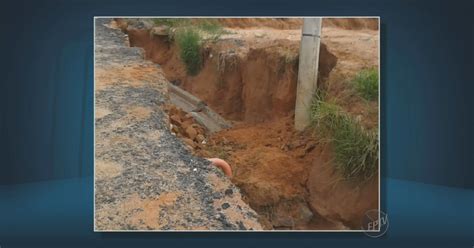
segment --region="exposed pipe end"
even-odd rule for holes
[[[213,165],[221,169],[227,177],[232,178],[233,175],[231,166],[225,161],[221,159],[217,158],[207,158],[211,163]]]

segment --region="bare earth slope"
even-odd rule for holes
[[[170,133],[168,117],[161,108],[168,102],[167,93],[167,82],[158,66],[143,59],[143,51],[139,48],[130,48],[126,46],[126,36],[118,30],[107,27],[108,19],[96,19],[95,28],[95,156],[95,229],[99,231],[126,230],[234,230],[263,229],[258,222],[256,213],[242,200],[238,189],[217,169],[213,167],[204,159],[192,156],[183,143]]]

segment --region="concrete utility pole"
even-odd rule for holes
[[[301,43],[299,57],[299,64],[296,101],[295,110],[295,129],[300,131],[305,129],[310,123],[310,108],[315,90],[316,92],[319,60],[320,40],[322,18],[304,18]]]

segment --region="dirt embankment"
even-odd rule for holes
[[[144,47],[147,58],[161,65],[168,80],[197,96],[225,118],[236,121],[236,125],[231,129],[212,134],[203,134],[205,142],[195,139],[193,143],[189,142],[195,153],[203,157],[219,157],[227,160],[232,166],[234,173],[232,180],[241,190],[245,201],[259,213],[262,225],[267,229],[359,229],[361,218],[366,210],[378,208],[378,177],[365,182],[351,182],[343,179],[334,168],[332,148],[319,141],[317,133],[295,131],[293,127],[293,111],[295,102],[300,30],[269,30],[264,28],[294,28],[298,23],[289,23],[285,20],[276,21],[244,19],[244,21],[224,20],[227,26],[243,28],[223,37],[217,42],[203,48],[203,67],[197,76],[188,76],[179,56],[179,48],[165,36],[152,35],[145,29],[127,29],[131,46]],[[319,84],[324,86],[331,97],[340,99],[342,106],[350,113],[361,118],[369,126],[377,125],[377,114],[367,110],[378,108],[373,106],[368,107],[347,88],[347,83],[360,69],[378,65],[378,37],[373,25],[374,20],[325,20],[320,59]],[[189,134],[181,132],[181,136],[189,138]],[[184,122],[185,113],[180,113]]]
[[[250,48],[240,40],[236,39],[223,40],[211,45],[205,46],[203,53],[203,66],[200,72],[195,76],[187,75],[184,65],[181,61],[178,47],[165,36],[150,36],[149,31],[145,30],[128,29],[128,33],[130,40],[130,45],[144,48],[146,52],[146,58],[161,65],[168,80],[200,98],[213,109],[224,117],[230,120],[250,122],[261,122],[287,116],[293,112],[296,98],[297,69],[299,41],[283,40],[278,40],[263,44],[256,48]],[[328,77],[329,73],[336,63],[337,58],[329,52],[323,43],[321,47],[320,76],[321,81]]]

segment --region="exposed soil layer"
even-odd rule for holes
[[[227,27],[236,28],[245,28],[264,27],[278,29],[301,29],[303,22],[303,18],[218,18],[220,23]],[[323,18],[323,27],[336,27],[345,29],[354,30],[367,29],[378,30],[378,18]]]
[[[365,212],[372,209],[378,209],[378,186],[378,177],[376,176],[366,181],[346,180],[336,171],[332,163],[333,154],[330,146],[319,146],[315,152],[316,156],[312,162],[308,180],[306,185],[309,195],[309,203],[312,208],[321,215],[332,220],[336,220],[353,229],[361,229],[361,221]]]
[[[169,81],[173,82],[201,99],[222,116],[230,120],[252,122],[260,122],[286,116],[294,110],[296,97],[297,69],[299,41],[289,40],[278,40],[261,44],[256,48],[251,48],[238,39],[223,40],[205,47],[203,53],[203,67],[197,76],[187,76],[185,68],[179,57],[179,49],[175,44],[168,41],[168,37],[162,36],[151,36],[148,30],[128,29],[131,46],[137,46],[145,49],[147,58],[161,65]],[[324,81],[328,77],[330,72],[337,62],[337,58],[327,50],[326,46],[322,43],[321,47],[320,72],[320,82]]]
[[[227,119],[236,121],[234,127],[211,135],[203,133],[204,141],[194,139],[189,143],[195,153],[203,157],[218,157],[226,160],[232,166],[234,175],[232,181],[241,189],[244,200],[259,213],[260,222],[265,229],[359,229],[361,220],[365,211],[378,208],[378,177],[362,183],[344,180],[334,168],[331,147],[319,141],[317,133],[295,131],[293,127],[293,113],[295,98],[301,20],[246,18],[242,20],[228,19],[220,20],[225,26],[234,28],[231,34],[225,35],[216,43],[205,45],[203,50],[204,64],[197,76],[188,76],[179,56],[179,48],[165,36],[150,35],[150,31],[124,27],[129,36],[131,46],[144,47],[147,58],[161,65],[168,80],[202,99],[213,109]],[[378,19],[324,19],[320,60],[319,85],[325,88],[331,98],[340,104],[347,112],[356,117],[368,128],[376,128],[378,124],[378,103],[363,101],[350,86],[350,80],[360,69],[378,66]],[[178,111],[182,122],[187,122],[185,113]],[[186,132],[176,134],[188,140]],[[186,123],[178,126],[193,125]]]

